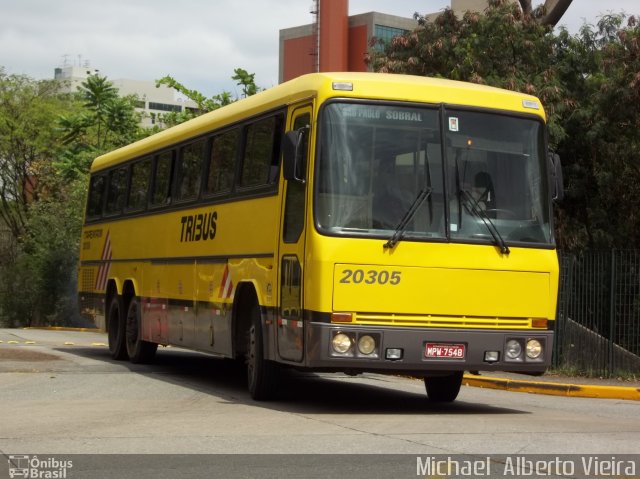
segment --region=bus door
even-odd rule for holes
[[[277,344],[278,354],[281,359],[298,362],[303,360],[304,329],[303,316],[303,288],[305,233],[305,219],[306,181],[286,180],[282,209],[279,248],[279,311],[277,323]],[[289,120],[289,130],[302,130],[304,142],[301,146],[304,153],[304,164],[299,177],[306,179],[310,130],[312,107],[310,105],[295,108]]]

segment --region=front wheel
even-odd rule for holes
[[[449,375],[444,376],[424,377],[425,386],[429,401],[436,402],[453,402],[458,396],[462,382],[463,375],[463,371],[456,371]]]
[[[272,362],[265,359],[264,356],[263,335],[260,312],[257,304],[251,308],[251,325],[248,334],[248,341],[246,357],[247,367],[248,388],[251,396],[254,400],[265,400],[272,399],[275,395],[277,384],[278,374],[277,365]]]
[[[127,311],[126,324],[126,348],[129,359],[133,363],[148,363],[152,361],[157,350],[158,345],[141,339],[141,313],[139,303],[136,298],[132,298]]]

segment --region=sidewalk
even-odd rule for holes
[[[496,372],[480,372],[480,375],[470,374],[464,374],[463,384],[468,386],[509,391],[572,397],[599,398],[640,401],[640,381],[621,381],[614,379],[606,379],[550,375],[536,376],[528,376],[520,374]]]

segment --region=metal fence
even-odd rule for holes
[[[640,251],[588,251],[577,254],[560,254],[561,276],[554,358],[554,365],[560,368],[593,375],[609,376],[621,374],[626,375],[638,375],[640,371]]]

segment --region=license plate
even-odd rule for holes
[[[432,343],[426,343],[425,348],[425,358],[461,359],[465,359],[465,344],[454,344]]]

